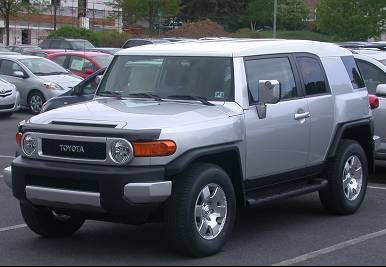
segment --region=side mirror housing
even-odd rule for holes
[[[281,89],[280,82],[276,80],[259,80],[258,89],[258,102],[257,109],[258,115],[260,119],[264,119],[266,118],[267,104],[276,104],[280,101],[281,95]]]
[[[376,89],[376,95],[379,96],[386,97],[386,84],[379,84]]]
[[[20,71],[14,71],[13,74],[13,76],[20,78],[26,78],[26,74],[25,76],[24,72]]]
[[[83,92],[82,91],[81,87],[77,86],[76,85],[73,89],[73,95],[79,95],[77,96],[82,95]]]
[[[259,103],[264,104],[276,104],[280,101],[281,93],[280,82],[276,80],[260,80],[259,83],[258,89],[258,93]]]

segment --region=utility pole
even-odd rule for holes
[[[273,38],[276,39],[277,35],[277,0],[274,0],[274,15],[273,30]]]

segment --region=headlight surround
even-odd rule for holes
[[[43,85],[44,85],[46,89],[53,90],[65,90],[62,87],[57,84],[53,82],[44,82]]]
[[[28,156],[32,156],[32,155],[36,150],[38,145],[37,140],[36,138],[29,134],[27,134],[23,136],[22,145],[22,149],[24,153]]]
[[[133,148],[129,141],[123,139],[119,139],[112,142],[110,148],[109,155],[112,161],[118,164],[123,165],[129,163],[132,159],[134,155]]]

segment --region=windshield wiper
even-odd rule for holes
[[[96,95],[101,96],[110,96],[120,98],[122,98],[122,95],[116,92],[112,91],[104,91],[100,92]]]
[[[151,98],[157,101],[163,101],[163,99],[159,96],[154,94],[148,93],[130,93],[132,94],[128,94],[127,96],[132,97],[149,98]]]
[[[189,100],[194,100],[199,101],[205,105],[212,106],[214,106],[214,104],[210,103],[207,98],[199,96],[187,95],[170,95],[172,96],[168,96],[168,98],[182,99]]]
[[[64,72],[52,72],[48,73],[38,72],[33,73],[38,76],[46,76],[57,75],[64,74],[68,74],[70,73]]]

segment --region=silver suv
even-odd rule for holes
[[[86,219],[141,224],[162,219],[172,244],[181,252],[196,257],[211,255],[220,251],[231,233],[235,220],[237,207],[249,207],[317,191],[326,210],[334,214],[347,215],[357,211],[365,197],[369,171],[373,170],[375,146],[380,141],[373,136],[372,117],[366,88],[353,56],[348,50],[329,44],[305,41],[259,41],[226,39],[145,46],[123,50],[117,54],[106,72],[93,101],[49,111],[20,124],[17,136],[20,154],[5,171],[5,181],[13,190],[14,196],[20,200],[22,214],[30,229],[40,235],[53,238],[68,236],[79,230]]]

